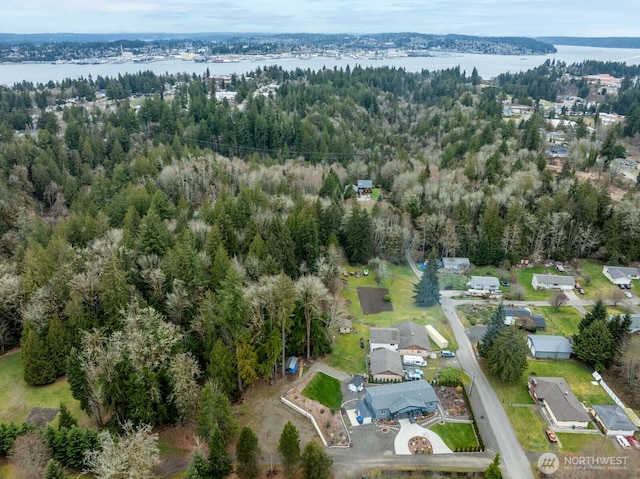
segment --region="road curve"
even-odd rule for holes
[[[501,456],[503,476],[506,479],[534,479],[531,464],[525,454],[519,442],[511,424],[501,404],[479,365],[472,346],[456,313],[454,301],[446,296],[441,296],[441,305],[449,322],[458,345],[456,356],[462,368],[473,378],[473,386],[480,398],[485,409],[486,418],[496,440]],[[422,277],[421,273],[407,253],[407,258],[412,269],[418,278]]]

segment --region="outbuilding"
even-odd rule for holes
[[[610,436],[621,435],[626,436],[633,435],[638,429],[620,406],[616,405],[593,405],[591,411],[591,413],[595,420],[597,425],[602,429],[605,434]]]
[[[527,343],[533,357],[537,359],[569,359],[572,352],[572,347],[569,341],[564,336],[538,335],[527,335]]]

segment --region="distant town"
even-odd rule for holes
[[[444,52],[507,55],[537,55],[557,52],[553,45],[533,39],[520,37],[482,37],[455,35],[430,35],[411,33],[391,33],[366,35],[317,35],[313,34],[249,35],[245,34],[232,36],[213,35],[189,38],[158,38],[124,39],[75,35],[0,35],[0,63],[46,62],[92,64],[134,62],[145,63],[175,59],[199,62],[235,62],[250,56],[259,59],[265,59],[326,57],[364,59],[380,59],[396,57],[420,57],[436,55]]]

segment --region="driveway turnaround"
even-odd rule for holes
[[[397,435],[394,442],[395,455],[412,455],[409,448],[409,440],[412,438],[417,436],[426,438],[432,444],[432,454],[451,454],[454,452],[449,449],[441,438],[435,433],[416,424],[412,424],[408,419],[402,419],[399,421],[400,425],[400,430]]]

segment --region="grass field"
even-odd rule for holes
[[[34,387],[25,383],[22,376],[21,358],[19,353],[13,353],[0,357],[0,422],[20,422],[25,420],[30,410],[35,407],[58,408],[61,402],[65,403],[71,412],[78,420],[81,425],[88,425],[92,423],[84,412],[80,410],[78,402],[72,396],[66,379],[60,378],[55,383],[45,386]]]
[[[360,349],[360,337],[363,337],[368,348],[369,328],[373,326],[382,327],[389,327],[404,321],[411,320],[421,325],[431,324],[449,343],[448,348],[454,350],[458,348],[448,323],[440,306],[426,308],[416,307],[413,297],[413,286],[418,281],[411,268],[394,265],[389,265],[389,278],[378,286],[388,288],[391,297],[394,310],[389,312],[382,312],[377,314],[363,315],[357,293],[357,287],[378,287],[371,275],[358,278],[350,275],[342,293],[343,297],[350,302],[348,311],[353,320],[353,326],[354,330],[351,334],[339,335],[336,339],[329,361],[329,365],[350,373],[366,373],[365,358],[368,349]],[[346,271],[354,271],[358,269],[346,265],[342,268]]]
[[[340,383],[338,380],[319,371],[313,378],[305,388],[302,393],[302,394],[308,398],[319,402],[334,411],[339,411],[342,403],[342,395]]]
[[[600,435],[572,433],[556,433],[560,444],[559,451],[565,453],[592,453],[596,450],[600,456],[615,455],[616,449],[611,439]]]
[[[518,282],[524,291],[525,299],[535,301],[551,299],[558,291],[544,290],[537,290],[532,287],[531,283],[534,274],[557,274],[555,270],[551,267],[541,266],[536,266],[529,268],[522,268],[518,275]]]
[[[611,298],[614,291],[619,290],[618,286],[614,286],[602,273],[603,263],[590,260],[582,260],[575,263],[575,269],[574,273],[577,279],[585,290],[585,299],[589,299],[593,300],[600,299],[607,300]]]
[[[443,424],[435,424],[429,429],[440,436],[448,447],[453,450],[462,448],[477,447],[478,443],[471,424],[459,423],[447,423]]]
[[[545,319],[547,326],[546,330],[539,332],[542,334],[567,336],[578,333],[578,325],[583,316],[571,306],[563,306],[557,309],[550,307],[540,307],[532,308],[532,313],[542,315]]]

